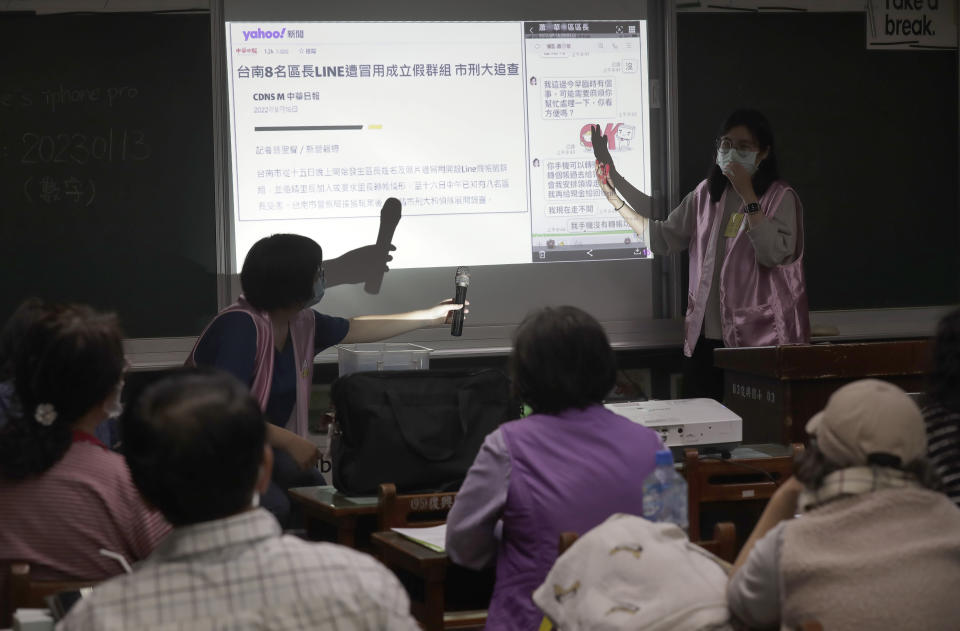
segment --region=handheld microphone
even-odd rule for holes
[[[454,302],[461,305],[465,305],[467,290],[470,280],[470,271],[468,266],[462,266],[457,268],[455,279],[455,297]],[[454,336],[461,336],[462,332],[464,317],[464,308],[454,312],[451,333]]]
[[[379,227],[376,245],[384,254],[388,253],[395,230],[401,218],[401,203],[398,199],[390,197],[386,200],[381,210]],[[376,276],[365,282],[364,289],[368,294],[375,294],[379,293],[382,283],[384,273],[381,269]]]

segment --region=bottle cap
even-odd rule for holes
[[[667,449],[663,449],[656,452],[655,461],[655,466],[674,465],[674,459],[671,450]]]

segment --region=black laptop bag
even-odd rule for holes
[[[375,495],[381,483],[393,482],[402,493],[458,490],[486,436],[504,422],[519,417],[519,405],[511,396],[509,380],[500,370],[483,369],[466,371],[429,370],[362,372],[347,375],[335,381],[331,390],[336,421],[331,444],[333,485],[346,495]]]

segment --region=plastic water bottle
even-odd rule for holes
[[[684,530],[688,529],[687,504],[688,500],[687,483],[675,470],[673,457],[670,449],[663,449],[656,453],[655,468],[643,482],[643,516],[650,521],[674,523]]]

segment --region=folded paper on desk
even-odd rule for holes
[[[392,528],[393,531],[417,543],[437,552],[445,552],[446,523],[432,527],[410,528]]]

